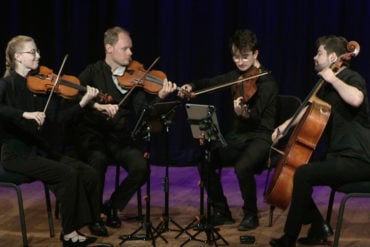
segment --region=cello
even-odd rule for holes
[[[275,149],[279,153],[283,155],[278,162],[264,198],[267,203],[283,210],[287,208],[290,202],[293,188],[293,179],[296,168],[304,164],[308,163],[325,129],[331,113],[331,105],[317,97],[316,94],[325,82],[322,78],[316,84],[312,90],[295,113],[288,125],[284,130],[282,136],[286,135],[293,123],[304,108],[307,107],[302,117],[297,124],[291,135],[287,144],[283,152]],[[334,73],[338,73],[343,69],[342,65],[343,61],[349,61],[353,57],[358,55],[359,51],[359,44],[355,41],[349,41],[347,47],[348,53],[342,54],[331,67]],[[271,148],[274,149],[273,145]]]

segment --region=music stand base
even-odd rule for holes
[[[190,238],[191,234],[189,233],[188,233],[186,229],[182,227],[175,221],[169,216],[162,216],[161,219],[161,221],[155,229],[157,233],[170,232],[179,232],[180,236],[182,233],[186,233]],[[169,223],[175,224],[174,225],[178,228],[176,229],[172,229],[169,227]]]
[[[216,228],[211,224],[207,224],[209,223],[204,224],[203,222],[199,222],[196,226],[197,228],[197,232],[189,237],[186,241],[181,244],[180,247],[184,246],[191,241],[196,241],[201,242],[205,244],[219,246],[218,242],[220,239],[223,243],[223,245],[229,245],[227,241],[221,236],[219,232],[220,228]],[[197,236],[203,232],[207,235],[205,240],[197,238]]]
[[[160,237],[165,243],[168,243],[167,239],[166,239],[159,233],[155,230],[151,223],[147,222],[149,223],[143,223],[142,226],[141,226],[132,233],[127,235],[121,235],[119,238],[122,240],[119,245],[121,246],[124,242],[132,240],[143,240],[147,241],[151,240],[153,246],[156,246],[155,242],[156,238]],[[145,230],[146,233],[137,233],[141,230]],[[155,236],[154,233],[157,233]]]

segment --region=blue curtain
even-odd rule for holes
[[[41,51],[42,58],[41,64],[57,70],[65,54],[70,54],[64,70],[66,74],[77,75],[87,64],[103,57],[103,33],[107,28],[117,25],[123,26],[130,31],[133,39],[133,58],[148,67],[157,56],[162,57],[155,68],[164,71],[168,78],[179,85],[193,80],[216,75],[224,72],[233,67],[228,46],[229,37],[237,28],[248,28],[256,32],[259,39],[260,60],[273,74],[278,81],[281,94],[292,94],[304,99],[318,79],[313,69],[313,57],[316,51],[314,44],[317,37],[326,34],[342,35],[349,40],[357,40],[362,47],[359,56],[353,59],[352,66],[369,81],[370,75],[369,45],[370,41],[370,2],[366,0],[279,0],[154,0],[150,1],[136,0],[93,0],[58,0],[50,1],[24,0],[13,0],[0,2],[0,18],[2,25],[0,32],[0,74],[4,72],[4,50],[9,39],[14,35],[25,34],[34,37]],[[184,110],[180,107],[171,136],[171,158],[176,163],[193,159],[193,149],[198,143],[192,138],[185,120]],[[210,102],[223,109],[222,100],[226,93],[222,91],[213,94],[200,97],[199,102]],[[222,112],[220,119],[222,125]]]

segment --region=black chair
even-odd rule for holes
[[[16,173],[5,171],[0,164],[0,187],[11,188],[15,190],[17,197],[19,213],[20,222],[22,235],[23,245],[24,247],[28,247],[27,229],[26,228],[25,217],[21,187],[21,185],[35,182],[37,181]],[[50,237],[54,237],[55,233],[51,209],[51,203],[49,190],[44,183],[44,189],[46,201],[46,205],[49,225]]]
[[[278,95],[278,99],[277,106],[278,107],[277,111],[276,128],[285,121],[294,115],[297,110],[301,105],[301,101],[298,97],[290,95]],[[264,190],[263,195],[265,195],[267,191],[267,187],[269,182],[270,174],[274,167],[275,167],[281,156],[280,154],[272,150],[270,157],[269,162],[267,162],[267,173]],[[284,149],[289,139],[290,134],[289,132],[286,136],[281,139],[276,147],[278,149]],[[271,205],[269,212],[269,226],[273,226],[272,225],[273,214],[275,207]]]
[[[338,192],[345,194],[341,200],[337,218],[337,220],[334,237],[333,247],[338,247],[339,241],[343,219],[344,212],[347,201],[352,198],[370,198],[370,181],[365,181],[363,182],[356,182],[342,185],[338,187],[333,187],[330,194],[327,212],[327,216],[326,218],[327,222],[331,221],[332,212],[333,208],[335,194]]]

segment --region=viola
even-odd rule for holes
[[[32,75],[27,76],[27,86],[30,91],[37,94],[45,94],[50,92],[53,88],[56,82],[57,75],[52,72],[54,71],[45,66],[40,66],[38,74]],[[55,93],[66,99],[73,99],[80,91],[85,92],[87,91],[86,87],[82,86],[78,78],[71,75],[67,75],[63,74],[59,79],[54,90]],[[99,92],[98,96],[99,102],[104,103],[108,103],[112,101],[112,97],[108,95]]]
[[[119,83],[122,87],[126,89],[130,89],[134,87],[143,87],[144,91],[150,94],[157,94],[162,88],[164,79],[167,78],[166,74],[159,70],[146,70],[142,64],[136,60],[132,60],[126,70],[124,75],[117,77]],[[181,88],[177,87],[177,90],[181,90]]]
[[[124,88],[130,90],[126,94],[124,98],[120,101],[118,105],[120,105],[124,103],[136,87],[142,87],[145,92],[152,94],[156,94],[162,89],[164,80],[167,76],[164,72],[157,70],[150,70],[159,59],[158,56],[147,70],[146,70],[142,64],[136,60],[132,60],[127,67],[125,72],[122,76],[118,76],[117,79],[120,85]],[[176,89],[183,92],[186,95],[190,94],[178,86]]]

